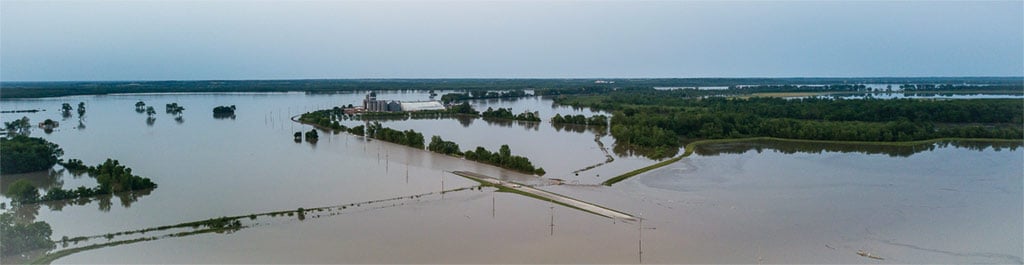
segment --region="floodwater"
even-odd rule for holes
[[[229,232],[178,236],[81,252],[59,259],[55,263],[633,263],[642,261],[653,263],[950,263],[1021,263],[1023,150],[1016,145],[999,146],[938,144],[904,148],[812,146],[772,142],[725,144],[699,148],[694,156],[608,187],[591,185],[655,161],[612,153],[614,140],[599,128],[559,129],[549,123],[494,122],[477,119],[468,122],[455,119],[383,121],[385,127],[420,130],[427,139],[436,134],[467,149],[480,145],[495,152],[502,143],[549,171],[545,178],[560,178],[579,185],[547,185],[543,179],[446,156],[346,134],[324,134],[316,144],[292,142],[292,132],[311,130],[288,119],[302,112],[344,104],[360,104],[363,94],[240,93],[232,94],[162,94],[90,96],[3,101],[3,110],[41,109],[45,112],[2,114],[3,122],[27,116],[35,123],[47,118],[61,121],[61,127],[49,135],[35,128],[31,133],[62,145],[66,159],[79,158],[92,165],[113,157],[160,185],[156,190],[131,196],[116,196],[69,204],[46,204],[18,208],[18,216],[51,224],[54,237],[94,236],[213,218],[346,204],[349,208],[306,214],[305,218],[261,216],[244,222],[245,228]],[[439,194],[435,192],[478,185],[444,171],[470,171],[525,183],[540,184],[539,188],[644,217],[643,230],[638,222],[625,223],[513,193],[497,192],[492,188],[468,189]],[[590,115],[601,112],[552,105],[548,99],[528,98],[516,100],[472,100],[477,109],[512,107],[514,112],[538,111],[545,120],[557,113]],[[23,177],[40,186],[70,188],[96,185],[90,177],[73,175],[57,167],[51,172],[4,176],[1,187]],[[88,111],[79,128],[78,116],[63,120],[57,110],[61,103],[75,104],[85,101]],[[156,121],[150,125],[133,107],[139,99],[157,108]],[[379,99],[426,100],[424,92],[383,92]],[[211,109],[220,105],[237,105],[236,119],[213,119]],[[173,102],[186,107],[182,123],[162,111],[162,105]],[[595,139],[608,149],[615,161],[577,174],[572,172],[607,160]],[[886,259],[880,261],[856,255],[860,249]],[[100,237],[76,246],[108,242]],[[643,254],[638,251],[642,232]]]

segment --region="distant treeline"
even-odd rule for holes
[[[578,96],[556,99],[560,103],[613,111],[611,132],[619,145],[634,146],[645,150],[644,154],[651,157],[663,157],[675,153],[682,140],[758,137],[762,136],[793,139],[853,141],[912,141],[948,137],[975,138],[1023,139],[1024,105],[1018,100],[997,99],[991,100],[969,100],[859,99],[853,100],[831,99],[798,99],[760,98],[742,99],[715,97],[703,98],[674,97],[679,91],[629,91],[598,95]]]
[[[441,101],[447,104],[457,101],[461,101],[475,99],[507,98],[515,98],[531,96],[524,91],[517,89],[518,90],[506,91],[469,91],[465,93],[452,93],[446,94],[441,97]]]
[[[0,82],[3,91],[0,98],[22,98],[121,93],[209,92],[276,92],[299,91],[317,93],[345,91],[392,90],[427,90],[506,91],[532,89],[539,95],[574,94],[607,91],[614,89],[649,89],[653,87],[684,87],[780,85],[802,85],[806,84],[827,85],[870,84],[926,84],[939,85],[944,84],[967,85],[1019,85],[1024,82],[1024,77],[938,77],[916,78],[889,77],[885,78],[713,78],[609,79],[331,79],[309,80],[218,80],[196,81],[81,81],[59,82]]]

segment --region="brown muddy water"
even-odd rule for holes
[[[66,248],[154,236],[159,239],[82,251],[59,259],[54,263],[639,263],[715,263],[1021,263],[1024,151],[1017,147],[935,144],[909,148],[813,145],[767,142],[725,144],[701,147],[694,156],[608,187],[589,185],[654,162],[645,158],[612,154],[615,161],[577,174],[572,172],[607,160],[595,137],[611,152],[615,140],[598,129],[568,130],[544,122],[535,124],[460,121],[455,119],[386,121],[382,124],[395,129],[411,129],[457,142],[465,150],[479,145],[494,151],[503,143],[548,171],[546,178],[559,178],[578,185],[549,186],[544,179],[424,151],[345,134],[322,134],[318,144],[292,142],[292,133],[311,129],[288,119],[295,114],[341,104],[360,104],[363,93],[318,94],[268,93],[113,95],[3,101],[3,110],[47,109],[37,113],[2,114],[3,122],[27,116],[35,123],[51,117],[62,125],[49,135],[35,128],[32,134],[62,145],[66,159],[79,158],[92,165],[113,157],[160,185],[156,190],[132,196],[115,196],[74,203],[31,205],[9,210],[26,220],[46,221],[54,228],[53,237],[99,236]],[[540,184],[539,188],[644,217],[643,231],[637,221],[625,223],[513,193],[486,187],[436,193],[478,185],[444,171],[470,171],[530,184]],[[229,216],[238,216],[332,205],[324,211],[307,211],[302,218],[284,215],[243,218],[243,228],[220,233],[165,236],[186,228],[105,238],[101,235]],[[476,109],[512,107],[514,112],[538,111],[545,120],[556,113],[591,115],[598,112],[553,105],[549,99],[529,98],[517,100],[473,100]],[[49,172],[4,176],[0,186],[25,177],[38,186],[71,188],[96,185],[89,176],[74,176],[58,167]],[[186,107],[182,123],[161,111],[151,126],[133,107],[139,99],[162,110],[163,104],[175,102]],[[57,110],[61,103],[81,103],[88,105],[86,117],[62,119]],[[236,119],[213,119],[211,109],[220,105],[237,105]],[[411,100],[427,98],[425,92],[384,92],[378,98]],[[885,260],[857,255],[862,250]],[[6,263],[25,259],[5,256]]]

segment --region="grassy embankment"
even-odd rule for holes
[[[610,186],[629,178],[645,172],[671,164],[691,155],[698,145],[709,144],[766,140],[775,141],[797,143],[820,143],[833,144],[856,145],[895,146],[909,146],[925,144],[948,141],[998,142],[1024,142],[1024,140],[1014,139],[998,139],[976,138],[940,138],[916,141],[898,142],[872,142],[850,141],[809,140],[767,137],[753,137],[749,138],[725,139],[715,139],[694,141],[685,146],[685,151],[682,155],[662,161],[654,164],[619,175],[602,182],[602,185]]]

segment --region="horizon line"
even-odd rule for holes
[[[607,79],[612,80],[633,79],[648,80],[671,79],[719,79],[723,80],[736,79],[906,79],[915,78],[928,79],[951,78],[963,78],[1024,79],[1024,75],[1016,76],[1003,76],[994,75],[990,76],[855,76],[840,77],[832,76],[798,76],[776,77],[759,77],[755,76],[745,77],[625,77],[381,77],[337,78],[284,78],[276,79],[272,78],[264,79],[133,79],[123,79],[117,80],[113,79],[97,80],[18,80],[12,81],[0,80],[0,83],[63,83],[86,82],[192,82],[215,81],[305,81],[328,80],[350,80],[354,81],[363,80],[596,80]]]

